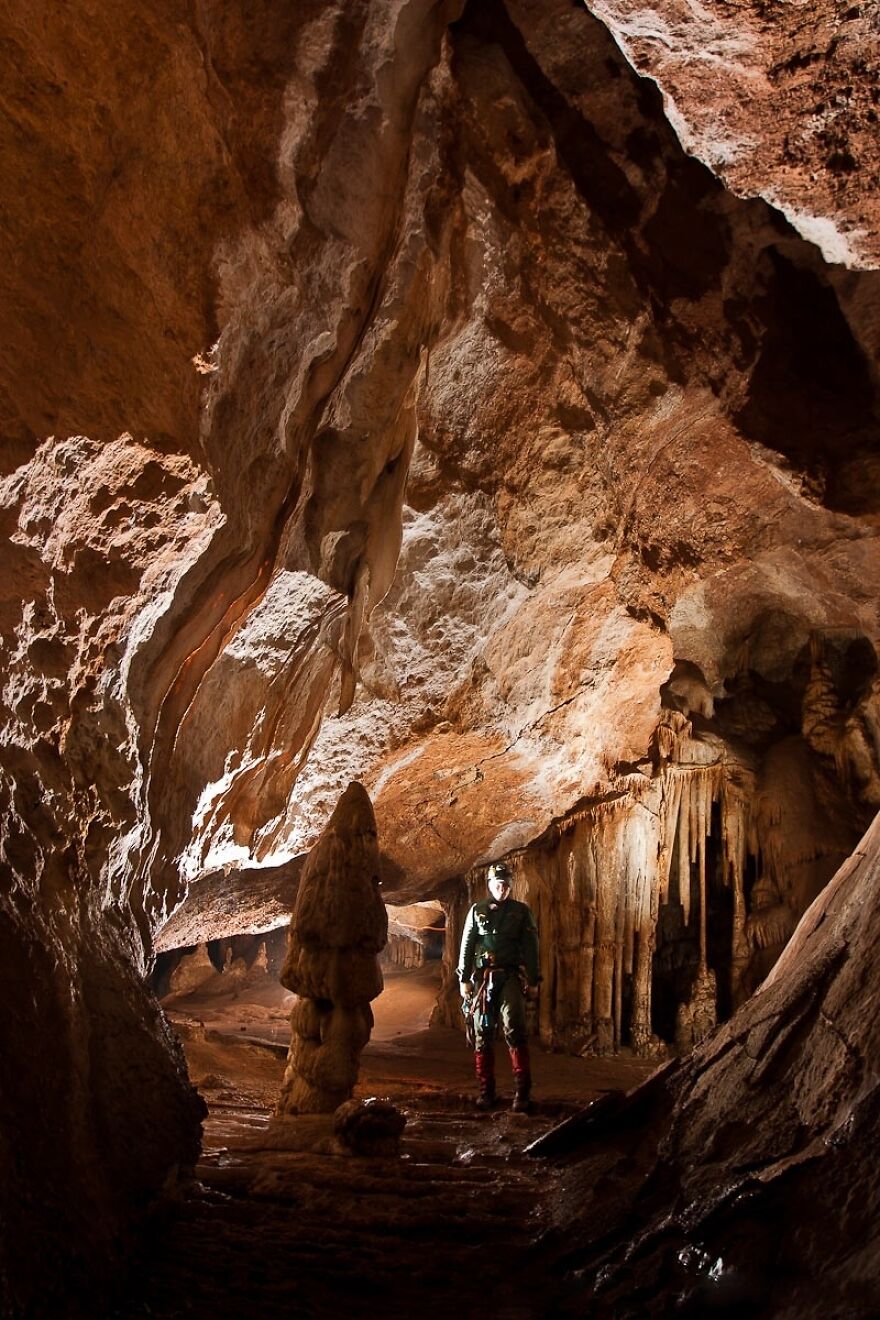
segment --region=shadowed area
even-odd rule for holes
[[[535,1062],[538,1101],[531,1117],[503,1109],[477,1116],[472,1105],[471,1059],[460,1032],[428,1025],[440,971],[436,962],[419,970],[386,972],[386,988],[375,1002],[376,1028],[364,1052],[356,1096],[390,1098],[407,1118],[398,1159],[362,1158],[330,1149],[331,1120],[308,1114],[294,1120],[294,1135],[274,1133],[270,1121],[281,1084],[288,1031],[277,1023],[292,997],[276,983],[166,1000],[167,1009],[184,1043],[189,1070],[209,1108],[198,1180],[171,1217],[149,1238],[135,1273],[132,1300],[113,1309],[114,1320],[177,1315],[182,1297],[190,1314],[207,1317],[217,1308],[242,1308],[267,1319],[287,1304],[303,1315],[328,1316],[342,1310],[357,1316],[411,1316],[425,1298],[471,1318],[481,1314],[485,1289],[490,1289],[500,1314],[512,1319],[546,1314],[561,1286],[545,1275],[535,1242],[549,1222],[552,1178],[521,1154],[524,1146],[592,1096],[636,1084],[651,1068],[633,1058],[599,1061],[542,1054]],[[481,1262],[479,1288],[462,1287],[478,1258]],[[270,1047],[280,1034],[286,1043]]]
[[[135,16],[120,7],[0,0],[0,440],[0,1311],[11,1320],[93,1320],[151,1226],[134,1313],[212,1317],[228,1309],[336,1313],[334,1287],[362,1314],[455,1306],[456,1282],[485,1268],[490,1313],[640,1316],[748,1301],[749,1313],[822,1320],[839,1304],[867,1320],[880,1278],[857,1208],[876,1209],[874,849],[880,794],[880,172],[880,29],[870,4],[707,0],[303,0],[295,5],[162,0]],[[474,1113],[456,970],[459,941],[493,864],[503,863],[539,931],[538,997],[517,1029],[522,1104],[534,1046],[537,1114]],[[600,1091],[601,1106],[578,1119],[549,1164],[531,1164],[521,1147]],[[658,1069],[645,1088],[622,1100],[609,1090]]]

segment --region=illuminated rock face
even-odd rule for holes
[[[843,636],[813,640],[811,655],[794,685],[743,684],[715,708],[704,686],[682,671],[663,688],[664,712],[643,764],[616,779],[614,788],[581,803],[528,848],[512,857],[516,894],[535,910],[542,936],[541,1038],[553,1048],[607,1052],[628,1044],[643,1054],[689,1049],[754,990],[772,966],[799,919],[854,846],[874,804],[878,783],[873,769],[857,787],[865,730],[871,730],[874,669],[844,693],[838,685],[848,666],[857,671],[864,640]],[[442,1016],[452,1026],[459,1016],[453,963],[468,903],[482,892],[484,873],[475,869],[467,876],[467,893],[451,905]]]
[[[283,985],[298,997],[291,1011],[291,1045],[277,1114],[331,1112],[350,1097],[357,1079],[360,1054],[374,1025],[370,1003],[382,991],[383,981],[377,958],[387,941],[388,919],[379,891],[379,859],[375,821],[368,794],[359,783],[350,784],[304,866],[290,927],[288,953],[280,978]]]
[[[621,766],[646,767],[668,684],[693,688],[696,715],[717,705],[727,721],[719,733],[735,759],[739,739],[777,741],[788,728],[800,737],[803,677],[813,650],[865,645],[866,670],[836,702],[840,736],[851,703],[867,729],[876,723],[877,566],[876,319],[867,306],[878,277],[831,268],[762,201],[738,201],[678,145],[652,86],[633,77],[605,32],[575,5],[470,4],[452,30],[450,70],[458,95],[453,112],[461,184],[455,223],[462,245],[443,333],[430,351],[418,404],[419,432],[406,493],[398,576],[363,635],[361,693],[345,718],[328,717],[288,801],[278,837],[299,848],[313,836],[341,777],[356,773],[372,791],[389,886],[402,898],[531,842],[582,799],[635,793]],[[876,804],[876,752],[867,751],[875,788],[851,787],[863,813]],[[777,709],[783,687],[790,687],[792,711]],[[865,824],[864,815],[847,830],[851,845]]]
[[[870,7],[839,0],[819,0],[811,6],[809,25],[802,24],[790,8],[755,1],[737,6],[735,24],[724,0],[692,6],[676,0],[660,0],[648,9],[636,0],[596,0],[590,7],[607,25],[636,69],[659,82],[666,110],[687,150],[710,165],[740,196],[761,196],[776,203],[800,234],[818,244],[827,260],[874,270],[880,257],[880,214],[876,186],[869,178],[876,155],[877,98],[875,94],[880,65],[880,35]]]
[[[29,28],[6,24],[9,206],[4,214],[0,359],[3,519],[0,962],[17,973],[0,1005],[17,1081],[0,1093],[0,1219],[13,1225],[0,1272],[12,1309],[46,1234],[95,1255],[197,1148],[199,1108],[143,980],[156,934],[190,889],[198,901],[185,942],[273,925],[295,876],[286,866],[316,843],[346,783],[362,780],[375,804],[383,878],[394,903],[444,896],[453,911],[475,866],[513,850],[559,957],[556,998],[541,1028],[563,1041],[668,1038],[645,995],[650,938],[662,964],[670,894],[691,903],[683,870],[707,865],[707,963],[713,956],[711,893],[731,894],[731,966],[716,977],[735,999],[746,945],[752,979],[876,805],[879,476],[876,439],[875,161],[868,161],[873,28],[852,15],[821,67],[851,90],[856,136],[835,147],[845,106],[823,109],[831,150],[780,176],[759,135],[777,131],[764,99],[754,124],[753,179],[724,166],[741,199],[680,145],[654,84],[636,77],[602,23],[569,0],[320,2],[186,7],[162,0],[144,17],[57,5]],[[817,174],[814,210],[859,253],[850,270],[826,264],[801,221],[804,169]],[[699,141],[705,96],[679,78],[681,41],[655,66],[651,41],[643,53]],[[705,18],[738,40],[767,10],[755,0],[730,20],[710,3]],[[802,828],[792,815],[807,780],[831,826]],[[790,91],[803,57],[773,19]],[[248,912],[230,915],[235,867],[249,874]],[[633,8],[610,0],[600,10],[621,34]],[[578,924],[595,891],[600,940]],[[716,61],[718,95],[742,73]],[[782,197],[797,229],[760,199]],[[31,1049],[49,1021],[54,1050]]]

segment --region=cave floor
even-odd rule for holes
[[[567,1115],[610,1089],[628,1089],[649,1074],[654,1065],[634,1058],[579,1059],[533,1050],[536,1103],[529,1116],[509,1112],[510,1076],[503,1049],[498,1049],[499,1089],[504,1101],[488,1115],[475,1111],[470,1055],[460,1032],[426,1025],[436,991],[436,967],[386,975],[386,991],[375,1004],[376,1028],[364,1055],[356,1096],[388,1098],[407,1115],[398,1157],[340,1155],[332,1140],[330,1116],[271,1119],[284,1067],[287,998],[276,984],[166,1001],[166,1008],[183,1041],[191,1076],[208,1105],[201,1162],[171,1210],[157,1218],[144,1245],[127,1301],[113,1310],[114,1319],[210,1320],[241,1314],[253,1317],[414,1317],[423,1309],[464,1319],[487,1315],[503,1320],[528,1320],[555,1315],[559,1288],[542,1268],[539,1243],[551,1225],[555,1169],[523,1154],[524,1147]]]

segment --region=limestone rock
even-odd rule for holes
[[[342,796],[327,826],[305,863],[290,927],[288,955],[280,978],[284,986],[298,996],[291,1012],[291,1045],[277,1113],[331,1112],[350,1095],[357,1078],[359,1057],[374,1024],[369,1004],[381,991],[383,982],[377,959],[387,939],[387,913],[379,895],[378,852],[375,822],[369,797],[361,784],[351,783]]]
[[[160,930],[175,945],[274,926],[348,781],[366,783],[377,810],[380,873],[394,902],[442,899],[454,917],[477,867],[516,851],[523,884],[538,891],[559,991],[542,994],[542,1035],[577,1050],[652,1039],[652,967],[676,985],[666,1007],[686,1000],[696,913],[734,926],[717,990],[739,996],[786,914],[749,905],[757,858],[795,919],[857,840],[878,802],[878,542],[875,24],[869,5],[776,5],[595,0],[594,13],[567,0],[305,0],[301,5],[89,7],[76,1],[42,8],[35,23],[3,10],[5,177],[0,345],[2,584],[0,595],[0,963],[9,971],[0,1016],[9,1081],[0,1097],[1,1308],[57,1313],[174,1172],[195,1158],[200,1111],[165,1022],[144,985]],[[309,945],[293,975],[321,994],[344,991],[337,950]],[[356,943],[359,985],[342,1034],[351,1050],[366,1028],[374,953]],[[45,1300],[47,1254],[67,1292]]]
[[[185,995],[217,977],[217,970],[209,955],[206,943],[201,942],[192,953],[184,955],[170,975],[169,988],[171,995]]]
[[[697,973],[689,1000],[679,1004],[676,1015],[675,1044],[677,1051],[682,1054],[687,1053],[707,1037],[715,1027],[718,1019],[717,1002],[717,983],[715,973],[709,968],[700,968]]]
[[[336,1111],[334,1119],[334,1131],[341,1145],[355,1154],[366,1155],[392,1156],[399,1153],[400,1137],[407,1123],[406,1116],[390,1102],[372,1098],[367,1100],[350,1100],[341,1105]]]
[[[661,689],[691,668],[691,712],[741,722],[754,734],[768,714],[755,689],[766,683],[799,689],[813,648],[878,647],[876,539],[872,532],[880,488],[875,457],[877,319],[860,311],[877,279],[870,271],[843,279],[764,202],[738,200],[681,148],[649,84],[634,76],[605,30],[577,5],[471,3],[452,30],[453,124],[469,169],[454,222],[468,243],[467,278],[448,333],[435,345],[418,405],[419,433],[410,468],[397,579],[371,615],[364,638],[361,693],[346,716],[326,718],[287,803],[277,837],[299,849],[313,838],[344,776],[357,775],[373,790],[388,896],[403,902],[537,838],[581,799],[616,792],[613,767],[643,764],[661,714]],[[876,208],[877,191],[869,171],[857,172],[863,198]],[[873,743],[863,730],[852,737],[852,767]],[[850,782],[872,783],[874,752]],[[864,814],[848,828],[844,854],[867,823]],[[777,710],[767,731],[780,738],[787,715]]]
[[[248,970],[249,980],[258,981],[269,975],[269,962],[266,941],[261,941],[254,959]]]
[[[396,929],[390,926],[388,941],[383,952],[383,961],[396,966],[408,968],[419,967],[425,964],[425,952],[424,945],[404,929]]]
[[[857,1202],[859,1224],[872,1224],[880,1204],[874,1157],[880,1114],[875,1060],[880,1042],[872,975],[880,917],[880,815],[852,855],[808,911],[768,979],[728,1023],[710,1035],[689,1059],[657,1074],[627,1100],[629,1113],[639,1112],[638,1137],[602,1168],[617,1188],[613,1206],[593,1192],[600,1149],[611,1150],[630,1119],[617,1126],[613,1112],[580,1146],[581,1172],[566,1169],[571,1207],[577,1206],[580,1276],[589,1281],[577,1302],[599,1316],[644,1316],[645,1288],[661,1287],[663,1308],[703,1314],[719,1283],[765,1314],[795,1314],[814,1320],[840,1309],[840,1298],[857,1313],[869,1314],[880,1283],[880,1264],[871,1232],[861,1233],[848,1217]]]
[[[827,260],[875,270],[880,259],[880,210],[876,190],[869,181],[876,159],[876,106],[869,89],[880,73],[880,38],[870,7],[827,0],[812,4],[808,28],[802,25],[795,7],[748,0],[733,9],[722,0],[691,6],[672,0],[661,0],[648,9],[633,0],[591,0],[589,8],[606,22],[634,67],[660,85],[666,110],[686,149],[705,161],[741,195],[760,195],[777,204],[796,229],[821,247]]]

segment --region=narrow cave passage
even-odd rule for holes
[[[591,1099],[642,1080],[654,1065],[631,1058],[587,1059],[539,1053],[536,1067],[538,1102],[532,1115],[513,1115],[505,1106],[485,1116],[474,1109],[470,1054],[460,1031],[427,1024],[439,982],[439,962],[429,961],[419,968],[386,968],[386,989],[375,1003],[376,1028],[364,1055],[356,1096],[390,1098],[408,1117],[398,1158],[341,1156],[315,1136],[315,1117],[303,1115],[301,1149],[279,1143],[269,1120],[279,1092],[286,1050],[276,1029],[291,997],[272,979],[260,975],[222,989],[222,973],[197,990],[165,1001],[184,1046],[191,1076],[207,1103],[203,1149],[195,1180],[146,1237],[125,1298],[113,1312],[113,1320],[153,1317],[214,1320],[218,1316],[412,1316],[424,1307],[465,1317],[483,1315],[490,1296],[493,1315],[521,1320],[549,1314],[557,1286],[542,1267],[540,1242],[549,1225],[549,1198],[558,1175],[543,1161],[526,1158],[522,1148]],[[511,1092],[501,1046],[497,1047],[501,1092]]]

